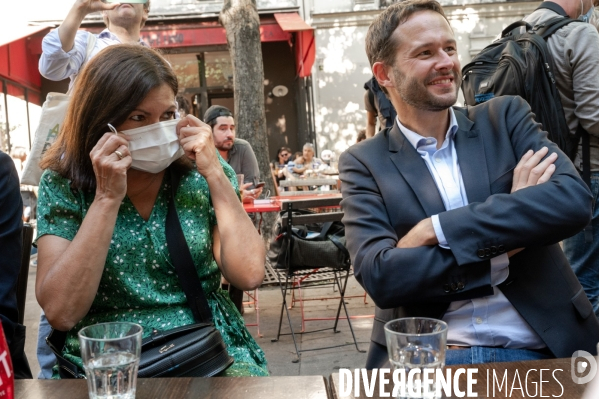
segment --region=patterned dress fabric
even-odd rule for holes
[[[144,329],[144,339],[153,329],[166,330],[195,323],[166,247],[165,226],[168,203],[171,199],[168,172],[165,177],[148,221],[141,217],[128,197],[124,198],[119,210],[104,270],[96,296],[89,313],[68,333],[64,357],[82,367],[77,332],[85,326],[97,323],[113,321],[125,321],[139,323]],[[267,363],[263,352],[246,328],[243,319],[229,298],[228,293],[220,289],[220,272],[212,254],[212,230],[216,223],[215,211],[212,206],[208,184],[195,169],[183,175],[175,198],[178,217],[214,318],[215,326],[221,333],[229,353],[236,361],[220,376],[268,376]],[[47,234],[73,240],[94,198],[94,194],[71,189],[68,180],[52,171],[46,171],[43,175],[39,186],[38,215],[38,238]],[[221,163],[228,178],[238,192],[235,172],[221,158]]]

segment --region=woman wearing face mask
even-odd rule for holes
[[[167,330],[195,322],[171,261],[166,243],[165,223],[171,192],[169,184],[173,175],[181,176],[175,196],[176,207],[182,229],[213,315],[214,322],[235,362],[221,375],[230,376],[268,375],[264,354],[245,328],[243,320],[227,296],[219,287],[221,271],[229,282],[244,290],[255,289],[263,280],[265,255],[262,241],[239,201],[235,172],[217,155],[210,128],[191,114],[175,122],[177,78],[167,62],[157,52],[140,46],[118,45],[106,48],[88,63],[76,82],[72,101],[59,137],[43,158],[42,167],[47,169],[41,178],[37,245],[39,250],[36,284],[37,298],[53,328],[68,332],[64,356],[81,366],[77,332],[87,325],[110,321],[131,321],[142,325],[145,338],[153,329]],[[119,134],[111,133],[108,124],[115,127]]]

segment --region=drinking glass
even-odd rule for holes
[[[240,191],[241,189],[241,187],[244,183],[244,174],[236,174],[238,184]]]
[[[435,377],[436,369],[442,369],[445,365],[445,356],[448,325],[443,321],[430,318],[415,317],[398,319],[387,322],[384,327],[389,358],[394,369],[405,370],[406,389],[399,392],[399,398],[425,398],[429,399],[438,398],[435,394],[436,390]],[[431,380],[424,386],[425,369],[432,369],[433,373],[429,375]],[[419,369],[420,373],[414,373],[412,378],[408,378],[411,369]]]
[[[87,378],[89,395],[90,399],[135,399],[136,382],[140,357],[143,328],[138,324],[126,322],[110,322],[92,325],[82,329],[78,332],[83,363]]]

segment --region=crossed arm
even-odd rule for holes
[[[340,158],[340,174],[343,185],[343,206],[348,250],[351,254],[356,277],[380,308],[393,308],[401,305],[452,301],[492,294],[490,261],[488,257],[480,258],[479,249],[494,246],[510,251],[525,247],[552,245],[579,231],[590,219],[591,195],[571,163],[546,136],[534,121],[529,107],[521,99],[514,97],[471,109],[470,119],[484,127],[483,137],[477,136],[476,150],[485,153],[481,167],[490,180],[477,186],[479,196],[463,207],[445,211],[433,192],[415,192],[412,185],[420,183],[408,169],[397,169],[396,155],[374,158],[372,154],[390,150],[387,136],[377,137],[365,147],[350,149]],[[449,249],[438,246],[429,216],[437,212]],[[533,158],[530,149],[538,150],[546,146],[560,157],[539,163],[538,157],[546,153],[539,153]],[[442,286],[459,281],[467,282],[466,287],[458,293],[446,293]],[[474,169],[480,167],[471,163],[467,169],[471,184],[479,182],[472,180]],[[461,140],[471,140],[464,134]]]
[[[513,172],[513,180],[511,192],[512,193],[524,188],[547,182],[550,178],[555,170],[555,165],[554,163],[557,158],[557,153],[552,153],[544,159],[550,149],[544,147],[535,153],[531,149],[523,156]],[[438,244],[438,240],[430,216],[417,224],[410,231],[399,240],[396,246],[398,248],[411,248],[429,245],[434,245]],[[513,256],[524,248],[519,248],[508,252],[508,256]]]

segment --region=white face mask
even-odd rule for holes
[[[183,150],[180,146],[176,131],[176,126],[179,120],[170,120],[120,132],[128,137],[129,141],[129,150],[133,159],[131,168],[152,173],[158,173],[165,169],[173,162],[184,154]]]

